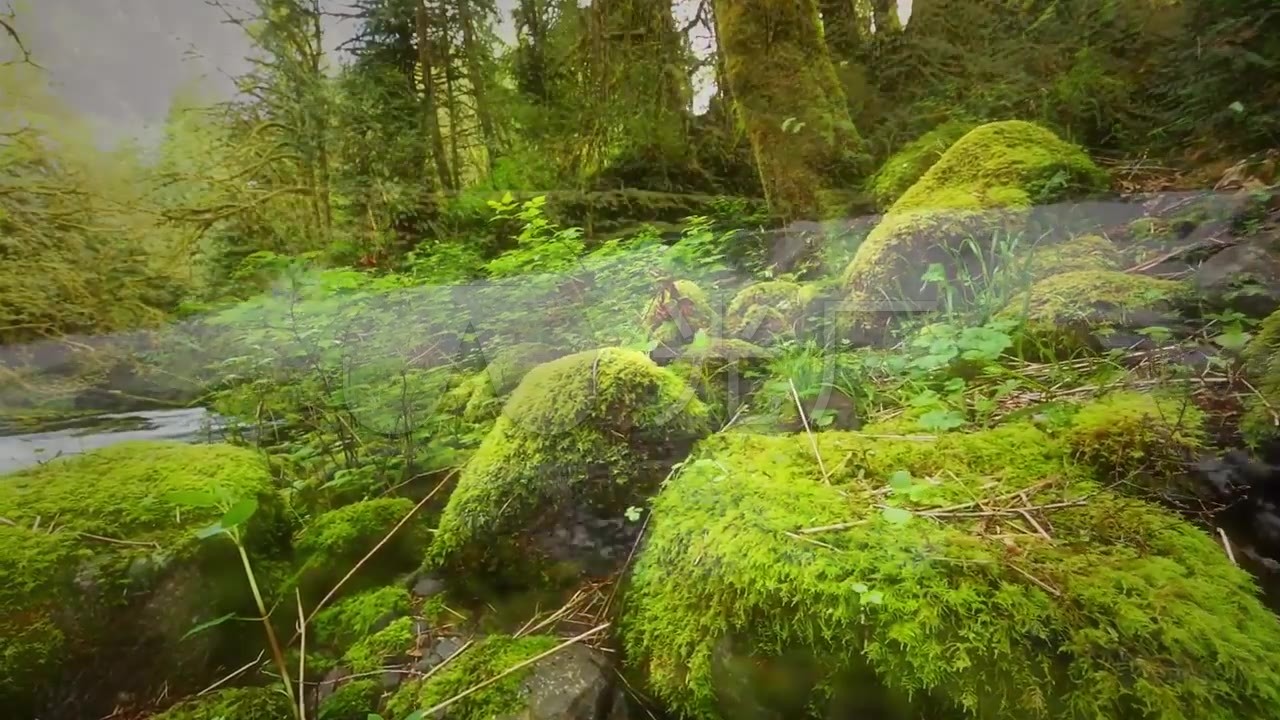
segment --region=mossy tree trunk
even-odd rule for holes
[[[724,58],[727,77],[752,145],[761,182],[771,210],[785,218],[821,216],[823,191],[844,185],[862,143],[848,113],[846,101],[824,44],[816,0],[716,0],[714,4],[719,46]]]

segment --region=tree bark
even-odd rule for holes
[[[752,145],[760,178],[771,211],[787,219],[821,216],[823,191],[834,187],[854,166],[862,144],[848,113],[846,101],[825,46],[815,0],[715,0],[717,35],[731,89]]]
[[[475,110],[486,150],[486,161],[489,170],[498,153],[497,140],[490,107],[488,103],[487,82],[482,65],[473,9],[471,5],[472,0],[459,0],[459,14],[463,39],[463,51],[466,57],[468,81],[475,103]]]
[[[434,62],[433,43],[430,36],[430,20],[425,0],[418,0],[415,15],[419,63],[422,75],[423,89],[423,109],[425,128],[430,140],[435,168],[442,187],[446,189],[454,189],[453,177],[451,173],[439,121],[433,69]]]

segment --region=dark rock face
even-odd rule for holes
[[[1197,289],[1209,304],[1215,307],[1235,310],[1251,317],[1263,318],[1280,308],[1280,227],[1271,228],[1271,234],[1246,239],[1239,244],[1227,248],[1211,256],[1197,268],[1194,278]]]
[[[628,720],[629,714],[620,689],[616,687],[608,660],[600,653],[581,645],[572,645],[534,665],[533,671],[523,683],[522,696],[526,698],[526,705],[518,712],[503,716],[497,720]]]
[[[1265,449],[1259,458],[1239,450],[1231,450],[1222,457],[1203,458],[1194,470],[1220,508],[1214,513],[1213,522],[1225,532],[1230,540],[1232,553],[1237,563],[1257,576],[1267,603],[1273,610],[1280,612],[1280,444]]]

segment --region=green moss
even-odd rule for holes
[[[343,684],[318,707],[317,720],[366,720],[372,713],[376,712],[382,696],[382,686],[376,679],[358,679]]]
[[[248,527],[247,540],[254,555],[286,545],[289,531],[266,466],[253,451],[220,445],[196,446],[174,443],[124,443],[106,449],[61,460],[0,477],[0,516],[14,525],[0,525],[0,635],[7,639],[0,653],[0,701],[19,709],[45,674],[62,662],[95,663],[94,653],[121,638],[168,637],[176,685],[185,649],[176,640],[190,625],[240,607],[246,598],[243,574],[231,545],[223,539],[198,540],[195,531],[212,523],[221,513],[215,508],[178,508],[167,496],[172,493],[221,491],[233,497],[259,499],[259,510]],[[126,613],[131,602],[143,602],[153,590],[164,588],[168,599],[154,612]],[[180,592],[183,577],[202,586],[201,593]]]
[[[515,390],[497,422],[463,472],[443,514],[428,554],[428,565],[458,564],[473,570],[515,548],[520,538],[554,520],[566,507],[581,506],[600,512],[621,512],[651,492],[685,444],[706,431],[707,410],[685,383],[641,353],[612,348],[575,354],[534,368]]]
[[[1099,235],[1084,235],[1059,244],[1033,250],[1026,262],[1026,274],[1034,281],[1064,273],[1082,271],[1111,271],[1120,269],[1121,257],[1119,251],[1111,241]]]
[[[1080,149],[1041,127],[1019,120],[980,125],[955,142],[927,172],[889,208],[879,225],[864,239],[842,278],[850,301],[873,312],[876,303],[910,297],[909,288],[918,284],[921,273],[932,263],[952,264],[949,256],[965,241],[976,238],[980,246],[998,230],[1018,229],[1023,223],[1022,212],[1036,204],[1052,203],[1076,193],[1091,192],[1106,188],[1107,178]]]
[[[485,638],[465,651],[435,675],[425,681],[406,683],[387,703],[388,720],[402,720],[414,711],[428,709],[498,675],[522,662],[554,648],[558,643],[557,638],[546,636],[528,636],[517,639],[498,635]],[[522,708],[522,684],[532,671],[531,667],[513,673],[452,705],[449,710],[449,720],[484,720],[512,716]]]
[[[668,369],[692,387],[711,412],[712,427],[721,427],[727,421],[733,399],[742,400],[734,394],[745,389],[748,377],[752,370],[761,366],[777,353],[737,338],[711,338],[704,342],[696,342],[686,347]]]
[[[973,123],[965,121],[951,121],[937,127],[905,145],[888,158],[870,180],[870,189],[878,207],[884,209],[889,207],[930,169],[954,143],[975,127]]]
[[[664,345],[676,347],[690,343],[698,330],[708,330],[713,326],[715,314],[705,293],[697,284],[687,280],[676,280],[674,284],[679,299],[656,297],[649,302],[643,313],[642,318],[651,338]],[[683,319],[683,326],[673,318],[673,313],[680,313]]]
[[[294,541],[300,564],[293,580],[306,593],[325,592],[392,531],[395,526],[414,509],[414,503],[404,498],[381,498],[351,504],[323,514],[314,519]],[[376,555],[347,586],[349,592],[387,581],[397,574],[414,568],[427,541],[426,530],[422,524],[410,521],[398,530],[395,535]]]
[[[371,634],[399,616],[409,615],[410,609],[410,597],[407,591],[399,587],[384,587],[363,592],[346,598],[318,613],[313,621],[314,639],[318,646],[331,648],[344,649],[358,640]]]
[[[563,354],[551,347],[540,343],[522,343],[498,351],[483,370],[468,377],[444,395],[438,408],[441,412],[459,414],[468,422],[479,423],[493,420],[500,411],[502,403],[528,371],[540,364],[554,359]]]
[[[647,677],[653,694],[684,717],[706,720],[736,717],[723,674],[725,644],[749,647],[754,658],[803,657],[814,673],[812,686],[798,689],[810,701],[807,717],[824,717],[824,700],[846,675],[862,678],[860,701],[894,709],[873,715],[886,718],[963,717],[990,720],[1076,717],[1257,719],[1271,717],[1280,698],[1280,622],[1257,601],[1251,577],[1230,563],[1214,540],[1160,507],[1116,495],[1071,461],[1069,448],[1027,423],[974,433],[941,435],[936,441],[887,440],[850,433],[823,433],[818,438],[832,481],[826,484],[804,436],[763,437],[740,434],[711,437],[655,500],[647,543],[636,559],[620,623],[629,662]],[[1051,534],[1046,540],[1013,507],[1035,508],[1058,503],[1056,508],[1030,511]],[[910,472],[912,484],[891,490],[889,480],[899,469]],[[953,508],[933,517],[882,511],[880,505],[913,512]]]
[[[392,659],[406,656],[413,647],[416,638],[414,618],[402,617],[393,621],[384,628],[360,640],[350,647],[343,656],[342,663],[356,674],[371,672],[381,669]]]
[[[1186,476],[1186,467],[1207,445],[1203,413],[1190,399],[1131,392],[1116,392],[1085,404],[1074,415],[1066,437],[1078,460],[1091,466],[1104,478],[1146,488],[1162,496],[1185,492],[1193,492],[1196,482]]]
[[[1243,357],[1243,370],[1258,392],[1245,398],[1246,411],[1241,420],[1241,429],[1246,441],[1253,445],[1259,445],[1280,438],[1280,311],[1276,311],[1262,322],[1255,336],[1246,347]]]
[[[725,329],[731,336],[761,344],[767,344],[777,337],[788,334],[794,335],[814,295],[813,287],[786,281],[768,281],[747,286],[737,293],[727,308],[725,318]]]
[[[1191,288],[1185,283],[1114,271],[1079,271],[1055,275],[1036,283],[1028,290],[1013,297],[996,317],[1022,321],[1019,352],[1025,357],[1036,359],[1058,358],[1095,345],[1095,333],[1117,327],[1143,328],[1171,321],[1175,308],[1191,299]]]
[[[185,701],[156,716],[153,720],[282,720],[293,717],[293,710],[286,695],[277,687],[235,688],[218,690],[204,696]]]

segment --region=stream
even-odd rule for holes
[[[145,440],[165,440],[187,442],[216,442],[222,439],[223,419],[204,408],[185,408],[172,410],[152,410],[101,414],[51,422],[31,432],[0,436],[0,474],[11,472],[62,456],[73,455],[128,441]]]

